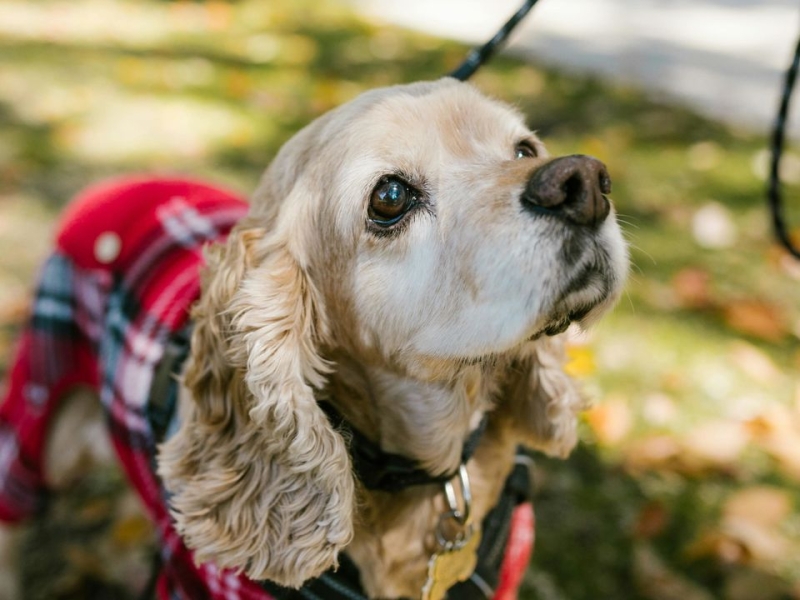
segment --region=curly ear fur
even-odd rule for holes
[[[184,382],[193,399],[184,406],[180,430],[161,448],[158,469],[171,496],[170,501],[177,528],[199,562],[213,560],[218,566],[243,571],[252,579],[267,579],[294,588],[336,564],[338,552],[352,540],[354,481],[344,440],[330,425],[314,398],[314,389],[323,386],[328,366],[316,350],[327,329],[318,294],[292,255],[287,244],[245,220],[231,234],[226,243],[209,249],[201,299],[194,310],[195,329]]]
[[[544,338],[528,344],[523,355],[511,363],[505,384],[502,388],[500,402],[510,414],[518,429],[522,434],[524,443],[553,456],[566,457],[577,443],[577,415],[585,406],[585,402],[575,382],[563,369],[566,359],[563,340],[559,337]]]

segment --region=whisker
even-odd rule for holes
[[[656,259],[650,253],[645,250],[640,246],[629,242],[629,246],[631,249],[636,250],[642,254],[652,262],[653,266],[655,266],[658,264]]]

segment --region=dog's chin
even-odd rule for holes
[[[529,341],[537,339],[543,336],[555,336],[564,332],[574,323],[584,329],[596,322],[599,318],[616,300],[617,292],[610,280],[598,277],[592,283],[581,289],[572,289],[562,297],[548,313],[545,317],[539,320],[533,332],[528,339]]]

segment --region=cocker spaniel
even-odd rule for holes
[[[89,195],[60,235],[58,258],[45,268],[31,328],[22,345],[0,429],[0,448],[11,449],[0,462],[0,516],[10,520],[22,514],[19,488],[37,493],[106,454],[75,434],[103,417],[83,400],[62,405],[76,381],[65,374],[100,369],[93,381],[77,381],[99,391],[117,451],[143,497],[164,548],[158,594],[190,597],[293,597],[284,590],[326,578],[339,564],[355,573],[362,594],[370,598],[443,598],[450,586],[472,574],[480,533],[489,534],[489,514],[500,500],[520,444],[564,457],[576,443],[576,414],[583,400],[565,371],[562,333],[570,323],[591,324],[616,301],[627,271],[627,253],[608,198],[611,179],[601,161],[585,156],[552,157],[516,111],[461,82],[445,79],[373,90],[315,120],[286,143],[267,170],[247,209],[220,201],[233,228],[213,227],[213,188],[172,182],[134,184],[141,202],[124,201],[119,183]],[[90,350],[75,350],[60,375],[32,386],[40,310],[75,326]],[[182,372],[179,383],[157,377],[174,337],[187,333],[182,306],[196,297],[196,270],[185,281],[177,265],[185,258],[191,267],[207,240],[200,295],[191,312],[191,340],[185,365],[174,359],[165,370]],[[39,400],[54,415],[49,438],[25,465],[13,405]],[[147,213],[183,254],[162,267],[165,244],[147,234],[137,213]],[[103,214],[120,216],[122,233],[102,217],[90,234],[81,223]],[[154,389],[175,397],[176,418],[169,403],[152,398]],[[64,292],[81,300],[59,311]],[[383,460],[385,473],[369,471]]]

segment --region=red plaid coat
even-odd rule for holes
[[[109,420],[113,444],[130,481],[138,491],[160,537],[162,568],[156,589],[160,598],[245,600],[274,598],[258,583],[209,563],[197,566],[175,530],[167,508],[165,493],[154,471],[156,439],[149,396],[154,374],[168,341],[187,324],[189,307],[199,295],[198,271],[202,263],[202,246],[225,237],[233,225],[246,214],[247,204],[229,192],[201,182],[181,179],[126,178],[103,183],[84,192],[68,207],[57,233],[56,248],[42,269],[29,325],[23,333],[0,411],[0,520],[17,521],[40,510],[45,491],[42,475],[42,457],[47,423],[64,392],[75,385],[86,385],[97,390]],[[533,527],[531,505],[521,505],[516,511],[496,599],[514,598],[530,552]]]

